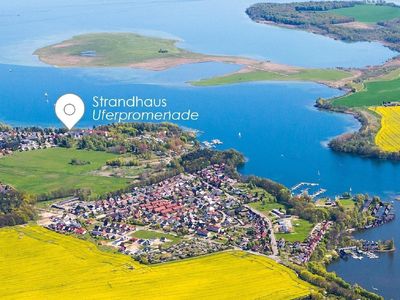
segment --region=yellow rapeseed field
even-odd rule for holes
[[[392,107],[385,107],[379,106],[370,108],[372,110],[378,113],[382,117],[381,124],[381,128],[376,136],[375,141],[378,146],[383,150],[389,152],[395,152],[400,151],[400,107],[396,106]]]
[[[295,273],[267,258],[238,251],[225,252],[182,261],[150,266],[140,265],[127,256],[103,252],[97,249],[94,244],[76,238],[55,233],[37,226],[20,226],[0,229],[0,299],[147,299],[292,299],[309,294],[311,286],[297,278]]]

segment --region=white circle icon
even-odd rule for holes
[[[68,104],[64,106],[64,113],[69,116],[72,116],[76,111],[76,109],[74,105],[72,104]]]
[[[58,99],[55,106],[55,112],[57,116],[64,125],[70,130],[75,126],[82,117],[84,115],[85,107],[84,103],[80,97],[74,94],[65,94]]]

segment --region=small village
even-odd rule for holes
[[[63,132],[58,130],[46,129],[46,130],[31,128],[15,128],[7,130],[0,130],[0,157],[13,154],[13,152],[24,151],[52,148],[57,146],[57,139],[68,136],[75,139],[79,139],[85,136],[94,134],[99,135],[107,135],[107,131],[85,129],[68,132]]]
[[[187,146],[176,145],[182,133],[180,129],[176,129],[172,127],[166,128],[159,127],[139,128],[132,127],[124,128],[123,125],[106,126],[89,129],[75,129],[70,131],[48,128],[44,129],[33,127],[22,128],[18,127],[14,128],[8,127],[0,128],[0,157],[12,155],[15,152],[20,152],[59,147],[71,148],[71,141],[74,143],[89,138],[100,140],[111,145],[107,148],[95,149],[86,148],[89,150],[97,150],[120,153],[130,152],[147,153],[154,149],[153,153],[160,156],[167,155],[179,155],[183,153],[187,150]],[[127,149],[123,145],[123,141],[128,141],[132,149]],[[189,130],[185,133],[191,137],[195,135]],[[85,149],[85,144],[80,147]],[[120,139],[123,135],[123,140]],[[169,148],[166,147],[167,143]]]
[[[56,202],[49,208],[41,213],[39,224],[51,230],[64,234],[76,235],[93,241],[99,245],[109,247],[129,256],[144,264],[154,264],[198,256],[230,249],[238,249],[268,256],[279,261],[283,252],[288,260],[299,265],[307,263],[334,223],[330,221],[322,221],[314,224],[305,239],[294,241],[287,240],[283,237],[276,238],[276,234],[291,234],[298,217],[289,214],[284,210],[274,208],[267,212],[258,211],[250,204],[262,201],[262,195],[250,191],[244,188],[242,183],[227,176],[224,164],[215,164],[193,173],[181,173],[154,184],[132,188],[130,192],[93,201],[83,201],[74,197]],[[88,136],[113,141],[113,133],[103,128],[71,131],[67,133],[50,130],[35,130],[31,128],[6,130],[0,131],[0,156],[11,155],[16,152],[58,147],[63,139],[83,140]],[[149,146],[157,156],[171,156],[183,154],[187,149],[183,147],[160,151],[168,141],[174,138],[174,134],[168,134],[157,131],[147,131],[129,138],[139,151],[149,152]],[[393,204],[378,202],[370,198],[363,205],[360,212],[367,212],[372,216],[365,229],[381,225],[394,219]],[[316,206],[335,207],[338,200],[328,199],[322,202],[317,199],[325,190],[312,183],[300,183],[291,189],[292,197],[309,196]],[[370,258],[375,258],[373,253],[377,248],[377,242],[370,241],[361,247],[338,249],[338,253],[343,257],[351,256],[358,259],[362,254]],[[10,188],[6,185],[0,185],[0,192]]]
[[[2,156],[11,155],[15,151],[25,151],[55,147],[54,140],[57,136],[55,132],[50,132],[46,133],[39,131],[20,131],[15,129],[8,131],[0,131],[0,157]]]
[[[186,258],[229,249],[239,249],[269,256],[277,259],[280,253],[287,253],[289,260],[297,264],[303,264],[309,261],[314,251],[334,223],[326,221],[315,224],[305,240],[288,241],[283,238],[276,239],[275,234],[280,233],[290,234],[294,230],[292,224],[297,217],[287,214],[285,210],[271,209],[267,214],[256,210],[249,204],[261,201],[261,195],[244,190],[239,182],[227,176],[223,164],[215,164],[195,173],[182,173],[151,185],[134,188],[128,193],[95,201],[81,201],[77,198],[70,198],[53,204],[49,210],[43,213],[40,223],[48,229],[65,234],[73,234],[92,239],[101,245],[111,247],[141,262],[151,264]],[[46,148],[58,147],[59,140],[66,136],[79,141],[87,136],[100,136],[107,139],[113,139],[109,130],[97,129],[77,130],[67,133],[50,130],[14,129],[0,131],[0,143],[1,155],[10,155],[16,151],[28,151]],[[370,198],[364,204],[360,212],[369,212],[372,218],[365,228],[376,227],[394,219],[393,205],[389,203],[377,202]],[[163,145],[166,141],[165,135],[155,132],[148,132],[130,138],[140,145]],[[316,206],[335,207],[337,199],[328,200],[321,204],[316,202]],[[291,190],[295,197],[295,189],[311,183],[301,183]],[[6,185],[0,185],[0,192],[10,188]],[[313,192],[311,199],[315,198]]]
[[[257,196],[245,192],[238,187],[237,181],[225,175],[225,166],[216,164],[193,174],[181,174],[152,185],[140,188],[134,188],[131,193],[124,194],[119,197],[87,202],[72,199],[53,204],[50,210],[42,215],[41,225],[58,232],[68,234],[87,235],[105,245],[116,248],[121,252],[145,263],[157,263],[189,257],[235,248],[271,256],[278,255],[277,248],[284,249],[285,245],[284,238],[276,243],[271,222],[266,215],[259,213],[246,204],[260,200]],[[329,229],[331,222],[322,222],[314,227],[306,241],[291,245],[291,261],[301,264],[309,260],[315,248]],[[134,235],[146,232],[147,238]],[[282,215],[280,221],[285,220],[286,216]]]

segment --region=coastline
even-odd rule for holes
[[[329,112],[346,114],[351,115],[354,119],[358,121],[361,126],[357,131],[350,130],[330,139],[327,144],[330,149],[336,152],[357,155],[366,158],[400,160],[400,158],[396,157],[389,153],[382,152],[376,145],[374,141],[376,135],[380,129],[372,126],[371,118],[368,118],[365,111],[340,107],[325,106],[317,101],[314,106],[319,110]],[[368,148],[357,151],[349,148],[362,141],[364,139],[368,139],[370,143]],[[374,121],[381,121],[378,118]],[[372,113],[368,115],[372,118]],[[332,99],[327,100],[331,101]]]
[[[362,74],[359,70],[350,68],[308,68],[278,63],[267,60],[260,60],[247,57],[224,55],[211,55],[192,52],[176,47],[176,40],[159,39],[140,35],[133,33],[113,33],[95,33],[78,35],[64,41],[37,49],[33,54],[37,56],[40,61],[51,66],[64,68],[85,67],[124,67],[155,71],[162,71],[179,66],[189,64],[213,62],[239,65],[243,67],[237,71],[217,77],[190,82],[191,85],[197,86],[220,85],[226,84],[212,81],[237,75],[246,77],[255,72],[263,73],[274,81],[295,81],[316,82],[334,88],[342,89],[349,81],[354,80]],[[120,41],[127,47],[135,40],[148,42],[153,49],[141,52],[136,56],[132,56],[132,52],[120,50],[113,51],[109,49],[103,53],[97,53],[89,47],[112,47],[113,43]],[[168,51],[158,47],[160,43],[169,47]],[[208,79],[212,82],[204,84]],[[244,81],[257,81],[250,79]]]
[[[90,39],[99,35],[111,39],[107,43],[114,42],[120,38],[143,39],[152,43],[161,41],[172,47],[172,51],[177,51],[177,54],[168,54],[164,57],[158,57],[148,58],[148,52],[136,61],[133,61],[129,53],[122,52],[125,57],[117,64],[113,59],[112,52],[107,52],[108,57],[102,57],[99,62],[97,57],[85,56],[73,54],[65,55],[64,51],[59,54],[60,49],[64,50],[76,44],[68,40],[36,50],[34,54],[44,63],[63,68],[86,67],[122,67],[135,68],[156,71],[163,71],[180,65],[210,62],[217,62],[229,64],[241,65],[243,67],[237,71],[219,76],[187,82],[194,86],[214,86],[259,81],[286,81],[313,82],[348,92],[338,98],[345,97],[357,91],[354,87],[355,82],[365,82],[371,78],[377,78],[386,75],[400,66],[400,55],[388,60],[384,64],[376,66],[369,66],[365,68],[336,68],[316,69],[299,67],[242,57],[210,55],[194,53],[175,47],[176,40],[155,39],[138,35],[134,33],[115,34],[109,33],[98,33],[87,35],[79,35],[72,38],[78,40],[78,45],[81,39]],[[360,131],[353,133],[346,132],[328,142],[328,146],[334,151],[357,154],[366,157],[392,159],[393,155],[389,153],[385,154],[374,146],[374,137],[379,129],[372,132],[367,130],[371,125],[368,118],[356,109],[335,107],[331,104],[336,98],[327,100],[328,105],[320,105],[317,100],[315,107],[333,112],[350,114],[361,123]],[[360,135],[369,140],[370,147],[366,150],[356,151],[348,147],[349,141],[353,144],[360,142]],[[273,22],[259,22],[275,26],[282,26]],[[283,26],[294,29],[296,26]],[[399,154],[395,159],[400,160]],[[153,51],[153,55],[159,56],[160,52],[156,55]]]
[[[397,161],[400,160],[400,152],[390,152],[380,149],[376,143],[375,139],[381,127],[381,117],[367,109],[368,106],[361,106],[351,107],[341,106],[339,99],[344,98],[365,90],[368,82],[383,80],[389,80],[391,73],[397,73],[400,66],[400,53],[398,55],[386,61],[382,64],[363,68],[352,69],[358,71],[358,75],[356,75],[339,84],[334,85],[319,81],[320,83],[346,91],[344,95],[328,99],[317,99],[314,106],[318,109],[333,112],[349,114],[353,116],[361,125],[359,131],[354,131],[346,132],[332,139],[328,143],[328,147],[334,151],[358,155],[367,158],[391,160]],[[358,36],[355,40],[347,40],[345,35],[342,36],[338,33],[332,33],[327,30],[323,30],[313,25],[306,26],[289,24],[267,20],[263,20],[253,15],[248,9],[246,12],[253,21],[257,23],[271,26],[275,26],[288,29],[304,31],[338,40],[345,42],[377,42],[394,51],[398,51],[397,44],[387,42],[381,39],[370,39]],[[375,28],[378,25],[361,23],[371,29]],[[352,28],[353,24],[343,23],[343,27]],[[394,78],[398,78],[397,74]]]

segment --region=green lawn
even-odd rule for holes
[[[400,17],[400,8],[398,7],[385,6],[373,5],[358,5],[348,8],[343,8],[331,10],[328,12],[332,13],[345,16],[352,17],[357,21],[367,23],[376,23],[376,22],[388,20]]]
[[[287,241],[290,242],[294,242],[298,241],[301,242],[305,240],[308,236],[310,232],[313,227],[313,224],[306,220],[300,219],[294,219],[296,220],[292,220],[293,229],[293,233],[276,233],[275,235],[277,239],[283,238]]]
[[[352,199],[340,199],[342,200],[338,200],[341,204],[346,210],[352,210],[354,208],[355,204],[354,200]]]
[[[169,242],[167,242],[166,245],[167,246],[177,243],[181,240],[181,238],[174,235],[170,234],[163,233],[150,230],[137,230],[139,231],[135,231],[132,235],[133,237],[141,239],[155,239],[163,237],[169,240],[171,241]]]
[[[267,216],[272,209],[286,209],[284,205],[279,203],[273,202],[267,202],[263,204],[262,201],[259,201],[255,202],[249,203],[249,206],[263,213]]]
[[[99,168],[104,165],[106,161],[116,156],[116,155],[103,152],[58,148],[51,148],[53,149],[38,150],[26,152],[17,152],[11,156],[0,159],[0,181],[11,185],[19,190],[34,194],[41,194],[61,189],[89,188],[95,194],[100,194],[119,189],[127,185],[127,180],[119,178],[95,176],[89,172]],[[70,162],[72,158],[90,162],[90,164],[84,165],[71,165]]]
[[[144,36],[132,33],[92,33],[75,36],[58,44],[52,45],[36,50],[34,54],[38,55],[40,59],[47,63],[61,66],[66,65],[93,66],[121,66],[153,59],[176,57],[183,55],[194,55],[193,53],[186,51],[175,46],[176,40],[166,39]],[[96,55],[93,57],[80,56],[83,51],[96,51]],[[160,49],[166,51],[165,53],[160,53]]]
[[[334,100],[333,103],[334,106],[359,107],[362,106],[373,106],[382,105],[382,101],[400,101],[400,78],[392,80],[382,80],[376,81],[366,82],[363,90]]]
[[[336,81],[353,75],[349,72],[335,69],[305,69],[295,73],[279,73],[263,71],[255,71],[244,73],[234,73],[234,74],[217,77],[191,82],[192,85],[199,86],[210,86],[230,84],[247,82],[260,81]]]

